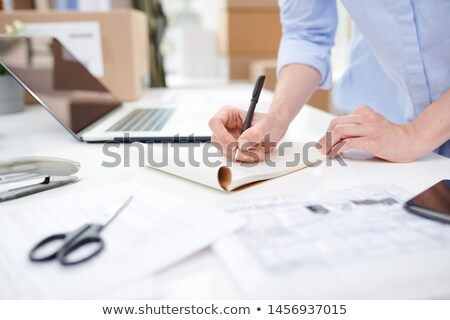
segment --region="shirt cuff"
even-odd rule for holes
[[[324,89],[330,89],[332,86],[332,76],[330,58],[330,53],[331,49],[326,46],[321,45],[311,42],[299,39],[282,39],[280,45],[278,56],[277,71],[277,76],[279,76],[280,72],[286,65],[293,64],[304,64],[312,67],[318,70],[321,75],[322,79],[319,84],[319,88]]]

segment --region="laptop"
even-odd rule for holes
[[[79,61],[55,38],[40,38],[16,37],[0,36],[0,65],[55,118],[77,139],[84,142],[105,142],[109,141],[128,142],[138,141],[143,142],[206,142],[210,140],[211,133],[208,127],[208,121],[214,111],[210,108],[153,106],[130,104],[123,104]]]

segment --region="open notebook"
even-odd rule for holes
[[[194,148],[193,144],[152,144],[147,145],[152,149],[148,153],[149,157],[147,163],[148,166],[219,190],[230,192],[244,186],[257,182],[267,180],[285,175],[312,165],[317,165],[326,158],[316,148],[312,147],[306,148],[304,144],[298,142],[282,144],[276,149],[271,154],[267,155],[267,160],[260,163],[250,163],[234,162],[219,155],[219,151],[212,144],[197,144]]]

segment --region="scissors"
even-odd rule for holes
[[[44,239],[35,245],[31,250],[29,254],[30,260],[34,262],[45,262],[54,260],[58,260],[63,265],[73,265],[81,263],[90,259],[100,253],[104,248],[104,241],[100,236],[100,232],[121,212],[127,207],[134,197],[130,196],[126,201],[117,206],[112,207],[95,223],[86,224],[72,232],[52,235]]]

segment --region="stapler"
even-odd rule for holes
[[[6,160],[0,160],[0,202],[8,201],[55,188],[76,182],[80,179],[73,175],[79,171],[80,167],[79,163],[71,160],[48,157],[23,157]]]

